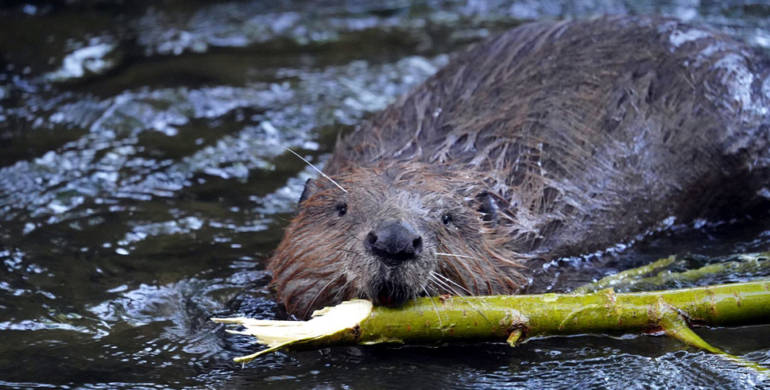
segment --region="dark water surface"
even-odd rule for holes
[[[314,173],[284,150],[288,146],[323,164],[337,135],[404,93],[445,64],[449,54],[483,38],[529,20],[590,16],[604,13],[665,14],[709,25],[763,50],[770,50],[770,6],[766,1],[602,1],[598,2],[532,1],[305,1],[301,2],[109,1],[28,2],[11,0],[0,3],[0,359],[0,387],[159,388],[230,388],[239,387],[322,388],[521,387],[544,388],[750,388],[770,384],[757,374],[663,337],[564,337],[530,341],[515,350],[503,344],[345,348],[273,354],[241,368],[230,359],[257,349],[250,338],[225,334],[209,317],[242,314],[266,319],[284,316],[268,288],[265,261],[279,240],[305,181]],[[758,218],[693,229],[671,229],[610,260],[573,259],[551,267],[537,288],[559,290],[672,253],[694,252],[710,256],[770,249],[770,220]],[[770,326],[699,330],[707,340],[730,352],[770,367]],[[723,282],[767,275],[726,275]]]

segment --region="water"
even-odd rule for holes
[[[513,350],[504,344],[433,346],[344,347],[269,355],[244,367],[231,362],[232,357],[253,352],[256,347],[250,338],[229,335],[207,318],[238,314],[267,318],[285,317],[271,294],[264,266],[294,208],[305,179],[314,173],[283,150],[288,146],[323,164],[337,136],[413,87],[447,62],[449,54],[479,40],[529,20],[588,16],[604,13],[663,13],[711,26],[761,49],[770,50],[770,7],[761,1],[705,2],[686,0],[672,2],[450,1],[247,2],[163,1],[107,2],[82,0],[62,3],[11,1],[0,4],[0,332],[0,387],[156,388],[311,387],[332,388],[475,387],[632,388],[703,387],[748,388],[763,381],[756,374],[666,338],[577,336],[535,340]],[[667,254],[693,252],[711,256],[770,248],[770,228],[766,218],[691,229],[672,229],[610,260],[574,259],[551,269],[543,278],[540,289],[563,289]],[[770,366],[770,326],[700,330],[707,340],[730,352]]]

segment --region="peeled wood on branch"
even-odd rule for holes
[[[237,362],[246,362],[262,354],[283,348],[306,348],[340,344],[411,343],[461,340],[506,340],[512,345],[525,339],[537,336],[613,332],[662,331],[691,345],[718,353],[722,352],[706,343],[690,329],[688,325],[740,325],[756,323],[770,323],[770,280],[664,291],[615,294],[611,288],[588,294],[544,294],[536,295],[420,298],[400,308],[374,307],[366,300],[353,300],[317,312],[310,321],[269,321],[244,318],[212,319],[217,322],[242,325],[245,329],[231,333],[251,335],[270,347],[252,355],[236,358]],[[734,360],[760,370],[765,368],[725,354]]]

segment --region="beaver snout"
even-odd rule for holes
[[[422,239],[412,226],[405,222],[398,220],[387,220],[368,233],[364,241],[365,248],[376,256],[388,266],[396,266],[406,261],[415,259],[422,252]]]

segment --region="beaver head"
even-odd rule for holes
[[[305,318],[315,309],[353,298],[367,298],[380,305],[396,306],[420,295],[512,293],[522,286],[522,277],[515,269],[522,259],[503,244],[510,241],[509,233],[497,228],[510,216],[506,208],[500,206],[502,199],[489,192],[477,173],[461,171],[444,172],[438,167],[412,162],[387,166],[353,167],[333,177],[336,184],[325,178],[309,179],[300,200],[298,213],[289,226],[269,265],[278,296],[289,312]]]

